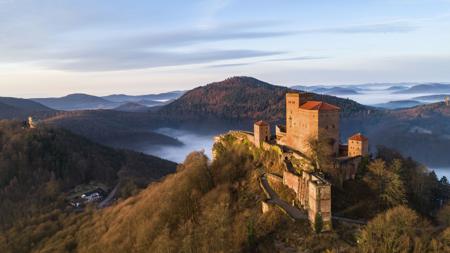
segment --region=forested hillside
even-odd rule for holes
[[[77,185],[84,184],[95,181],[112,187],[118,183],[122,186],[119,191],[124,196],[135,193],[138,188],[146,187],[149,183],[162,177],[175,170],[175,164],[158,158],[129,151],[119,151],[96,144],[82,137],[73,134],[65,130],[47,127],[41,125],[35,129],[23,128],[21,122],[9,121],[0,121],[0,231],[14,224],[18,224],[30,218],[63,208],[68,204],[64,200],[65,193]]]
[[[346,192],[332,197],[338,206],[333,207],[333,212],[340,211],[350,217],[371,219],[366,227],[337,221],[332,232],[317,234],[311,228],[307,220],[292,220],[277,208],[271,208],[269,212],[261,213],[261,201],[266,199],[259,183],[260,170],[270,170],[276,165],[273,152],[249,148],[248,143],[240,143],[228,137],[224,143],[216,145],[217,159],[210,163],[203,153],[194,153],[188,156],[183,164],[178,167],[177,172],[152,185],[137,195],[124,200],[109,208],[98,211],[93,210],[78,214],[66,214],[62,212],[54,212],[16,226],[0,237],[0,252],[156,252],[368,252],[445,252],[449,250],[450,230],[449,206],[439,210],[436,216],[429,214],[429,210],[436,210],[434,194],[444,192],[439,185],[447,187],[413,161],[409,161],[388,150],[358,172],[358,179],[343,188]]]
[[[110,110],[88,110],[85,111],[61,112],[42,121],[46,124],[64,128],[83,136],[91,140],[107,145],[117,147],[132,148],[141,145],[182,145],[182,143],[172,137],[150,131],[164,125],[164,121],[159,120],[148,113],[129,112],[125,112]]]
[[[161,108],[158,114],[162,117],[175,117],[179,120],[217,119],[226,120],[249,120],[264,119],[268,121],[278,121],[284,118],[285,106],[285,93],[291,91],[295,91],[286,87],[276,86],[251,77],[233,77],[220,82],[212,83],[205,86],[201,86],[185,93],[182,97],[167,105]],[[304,97],[308,100],[323,100],[341,107],[344,115],[351,115],[357,113],[363,113],[371,108],[357,103],[351,100],[334,97],[332,96],[309,93]]]

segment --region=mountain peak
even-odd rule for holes
[[[219,86],[238,87],[273,87],[275,86],[260,80],[253,77],[245,76],[234,76],[232,77],[226,78],[225,80],[217,82],[213,82],[205,86]]]

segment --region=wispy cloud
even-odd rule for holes
[[[300,56],[298,57],[294,57],[282,58],[278,58],[267,60],[264,61],[267,62],[275,62],[292,61],[298,61],[311,60],[326,59],[331,57],[317,56]]]
[[[295,61],[300,61],[313,60],[326,59],[330,57],[314,56],[300,56],[298,57],[278,58],[269,59],[256,61],[239,63],[234,63],[216,64],[207,66],[207,68],[220,68],[235,67],[251,65],[261,63],[270,62],[274,62]]]
[[[150,52],[132,51],[112,52],[107,54],[103,54],[99,52],[94,52],[88,56],[63,61],[53,60],[45,64],[51,68],[75,71],[108,71],[134,69],[150,68],[196,64],[208,63],[218,61],[249,58],[278,55],[285,52],[271,51],[243,50],[206,50],[182,53],[156,51]]]
[[[318,28],[299,30],[298,33],[338,33],[347,34],[370,33],[406,33],[414,31],[418,29],[418,26],[408,22],[388,22],[384,23],[380,23],[364,24],[341,26],[331,27]]]
[[[286,36],[294,33],[289,31],[279,31],[263,30],[255,28],[256,24],[231,24],[206,28],[199,28],[184,30],[177,30],[158,33],[151,31],[128,32],[114,36],[92,38],[81,43],[73,44],[71,39],[67,39],[67,36],[54,36],[53,40],[44,43],[45,41],[34,42],[28,39],[24,41],[22,36],[12,37],[8,40],[0,41],[0,51],[4,52],[0,57],[0,62],[37,62],[42,66],[54,69],[59,69],[75,71],[107,71],[149,68],[168,66],[176,66],[190,64],[210,63],[223,60],[234,60],[281,54],[283,52],[270,50],[251,50],[243,48],[229,49],[210,49],[199,46],[205,43],[235,40],[248,40]],[[192,46],[202,48],[195,50],[186,49]]]

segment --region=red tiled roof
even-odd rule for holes
[[[308,110],[340,110],[340,108],[331,104],[325,102],[319,101],[308,101],[300,106],[300,108]]]
[[[360,133],[359,133],[357,134],[356,134],[350,137],[349,140],[358,141],[366,141],[369,139],[366,137]]]
[[[267,125],[269,124],[264,121],[260,120],[260,121],[255,122],[255,125],[262,126],[269,126]]]

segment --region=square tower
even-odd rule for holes
[[[339,130],[340,108],[336,106],[320,101],[309,101],[302,103],[301,98],[304,94],[294,93],[286,93],[286,136],[285,141],[286,145],[307,155],[310,153],[310,141],[322,139],[330,144],[330,155],[334,155],[338,154],[339,148]]]
[[[367,156],[369,153],[369,149],[368,138],[363,135],[359,133],[352,136],[348,139],[348,157]]]
[[[257,121],[254,125],[254,142],[256,146],[261,147],[262,142],[268,142],[270,139],[270,128],[269,124],[263,121]]]
[[[295,120],[297,117],[298,113],[298,109],[300,106],[300,94],[298,93],[287,93],[286,96],[286,131],[288,132],[296,126],[296,124]]]
[[[316,217],[319,213],[322,219],[323,225],[322,231],[330,231],[332,228],[331,198],[331,184],[322,178],[316,175],[311,175],[311,179],[308,183],[308,217],[312,226],[315,227]]]

